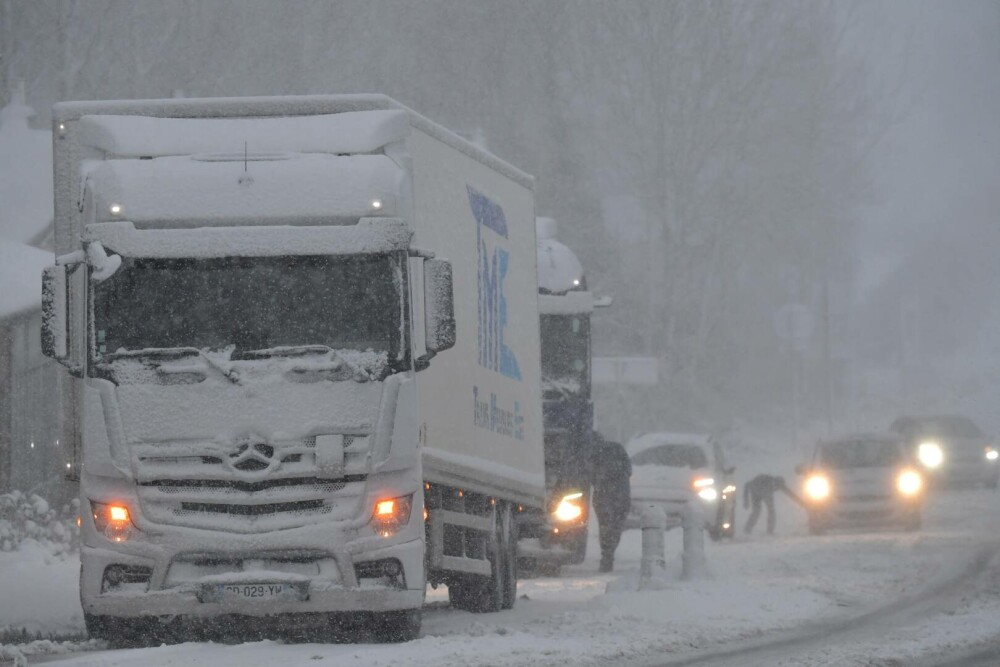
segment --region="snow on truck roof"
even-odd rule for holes
[[[575,254],[566,246],[557,240],[558,222],[552,218],[539,216],[536,220],[538,279],[539,288],[554,294],[560,294],[578,287],[583,278],[583,268]]]
[[[392,110],[406,112],[410,126],[415,127],[503,174],[527,188],[534,189],[533,177],[387,96],[386,95],[339,95],[169,99],[78,102],[62,102],[53,106],[53,118],[55,125],[80,120],[87,116],[143,116],[166,120],[207,120],[212,119],[293,121],[280,131],[285,138],[297,142],[304,138],[314,139],[321,130],[309,122],[300,125],[297,121],[304,117],[327,116],[364,112],[356,117],[331,122],[344,123],[337,130],[352,133],[354,138],[344,140],[346,146],[371,146],[384,140],[398,130],[394,116],[382,114],[369,115],[373,112]],[[90,122],[88,140],[108,146],[116,145],[121,150],[132,148],[131,142],[138,142],[139,124],[111,128],[106,122],[102,128]],[[106,129],[115,129],[122,139],[101,136]],[[243,148],[243,137],[235,148],[227,147],[226,152],[240,152]],[[164,129],[165,136],[154,140],[158,142],[177,139]],[[327,121],[316,121],[317,126]],[[329,143],[335,140],[323,138]],[[277,150],[293,150],[286,147]]]
[[[227,153],[242,156],[244,149],[253,153],[282,152],[346,154],[371,153],[391,143],[404,139],[409,131],[409,119],[403,110],[377,110],[306,116],[251,118],[169,118],[145,116],[85,115],[79,121],[79,139],[81,143],[102,150],[110,157],[138,158],[147,156],[156,157],[212,153]]]
[[[709,434],[678,433],[670,432],[655,432],[634,437],[626,444],[626,451],[631,456],[651,448],[663,445],[682,445],[703,447],[711,444],[712,438]]]

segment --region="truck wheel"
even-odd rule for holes
[[[587,527],[583,527],[566,546],[571,550],[572,555],[566,563],[576,565],[582,564],[585,560],[587,544],[588,531]]]
[[[459,580],[448,584],[449,598],[452,607],[476,613],[489,613],[499,611],[503,608],[505,583],[501,529],[500,513],[495,505],[493,515],[493,534],[488,541],[487,554],[491,569],[491,576],[466,575]]]
[[[517,565],[518,561],[517,554],[517,541],[518,531],[511,506],[504,502],[501,514],[501,553],[503,557],[503,576],[504,574],[502,609],[510,609],[514,607],[517,594],[517,582],[518,576]]]
[[[107,641],[112,648],[137,648],[155,646],[165,642],[170,642],[172,636],[158,619],[142,618],[129,618],[84,614],[85,625],[90,638]]]
[[[373,615],[369,626],[372,638],[376,641],[384,643],[399,643],[419,639],[422,621],[422,609],[377,613]]]

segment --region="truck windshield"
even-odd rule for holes
[[[234,356],[240,352],[290,346],[323,345],[335,350],[387,351],[389,360],[402,360],[403,341],[400,326],[403,307],[401,257],[382,255],[374,256],[342,256],[242,257],[202,259],[124,259],[122,267],[109,280],[94,285],[94,329],[97,354],[158,348],[235,349]]]
[[[590,386],[590,325],[588,317],[581,315],[541,315],[540,320],[543,386],[545,398],[556,399],[571,394],[588,394]]]

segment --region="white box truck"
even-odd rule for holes
[[[545,507],[533,178],[386,97],[365,95],[60,103],[54,109],[56,262],[45,272],[43,347],[77,378],[66,469],[79,477],[82,506],[81,597],[89,633],[113,641],[211,625],[215,619],[279,617],[324,628],[330,620],[367,618],[391,640],[416,636],[427,582],[447,584],[452,605],[479,612],[511,607],[516,597],[517,514]]]

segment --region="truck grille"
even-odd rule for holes
[[[368,438],[345,436],[345,458],[344,475],[335,479],[320,478],[315,459],[315,438],[283,443],[248,442],[236,446],[214,443],[180,442],[136,445],[131,449],[137,475],[139,498],[145,518],[155,523],[242,533],[255,533],[299,527],[319,520],[344,520],[357,516],[365,496]]]

